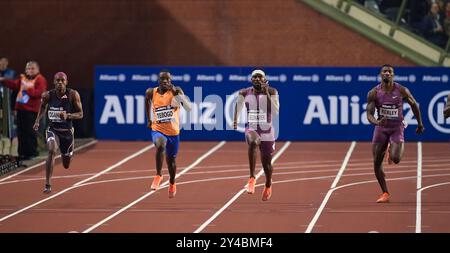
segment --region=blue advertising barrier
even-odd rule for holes
[[[295,67],[268,67],[264,69],[271,86],[279,91],[280,107],[279,116],[273,119],[278,140],[307,141],[371,141],[374,126],[368,123],[366,116],[367,92],[378,84],[380,68],[374,67],[309,67],[305,68]],[[242,111],[238,130],[233,130],[233,113],[237,90],[251,86],[250,79],[251,67],[169,67],[173,83],[181,87],[192,102],[192,109],[189,113],[181,109],[181,140],[244,140],[243,126],[246,114]],[[157,86],[158,72],[166,67],[104,66],[97,66],[95,76],[95,129],[97,138],[107,140],[151,140],[145,113],[145,92],[147,88]],[[404,116],[408,126],[405,130],[405,139],[415,141],[448,141],[450,134],[450,119],[444,120],[442,113],[450,87],[449,78],[450,72],[448,68],[434,67],[430,68],[420,67],[396,67],[395,72],[395,80],[409,89],[420,105],[420,109],[426,130],[423,135],[415,135],[417,122],[409,105],[404,103]]]

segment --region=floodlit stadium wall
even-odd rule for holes
[[[278,90],[280,102],[280,113],[273,120],[278,140],[305,141],[371,141],[373,128],[366,119],[367,92],[380,81],[380,67],[266,67],[265,71],[270,84]],[[244,140],[243,127],[246,116],[243,110],[241,114],[238,129],[233,131],[233,112],[237,91],[242,88],[251,86],[250,75],[253,68],[247,67],[169,67],[174,85],[181,86],[193,104],[192,109],[189,113],[182,109],[180,114],[181,140]],[[158,71],[167,67],[97,66],[95,73],[95,126],[96,138],[103,140],[150,140],[151,136],[147,124],[145,113],[145,92],[147,88],[157,86]],[[450,121],[443,118],[443,109],[450,89],[448,68],[434,67],[430,68],[420,67],[396,67],[394,80],[409,88],[419,104],[426,130],[421,136],[415,134],[417,122],[409,105],[404,103],[404,116],[408,126],[405,130],[405,141],[448,141],[450,134]]]

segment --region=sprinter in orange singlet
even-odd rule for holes
[[[184,94],[180,87],[175,87],[171,82],[171,74],[166,70],[162,70],[159,74],[159,86],[154,88],[150,88],[146,90],[146,97],[145,106],[148,122],[148,126],[151,130],[152,140],[156,147],[156,173],[151,186],[151,190],[157,190],[162,180],[162,166],[165,155],[170,178],[170,183],[168,191],[169,198],[173,198],[176,193],[175,177],[176,175],[176,157],[179,145],[179,118],[180,104],[188,112],[191,108],[189,100]],[[153,118],[150,117],[152,112]],[[151,104],[151,113],[150,111]]]

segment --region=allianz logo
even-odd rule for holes
[[[186,73],[182,75],[176,75],[172,74],[171,79],[172,77],[172,81],[185,82],[189,82],[191,80],[191,76],[188,74]]]
[[[450,94],[450,90],[446,90],[438,93],[431,99],[429,104],[428,107],[428,117],[431,124],[435,129],[442,133],[450,134],[450,118],[446,119],[444,118],[443,113],[445,106],[448,94]]]
[[[445,74],[441,76],[425,75],[422,77],[422,81],[427,82],[441,82],[446,83],[450,80],[449,79],[448,75],[445,75]]]
[[[191,80],[191,76],[189,74],[177,75],[173,75],[173,74],[171,75],[172,81],[181,82],[189,82]],[[158,80],[158,74],[155,73],[150,76],[150,81],[155,82],[159,81]],[[139,81],[138,79],[137,81]],[[145,81],[147,81],[146,79]]]
[[[251,75],[242,75],[230,74],[228,78],[229,81],[238,81],[242,82],[246,81],[250,82],[251,80]],[[269,81],[282,82],[286,82],[287,80],[287,75],[283,74],[281,74],[276,76],[274,75],[266,75],[266,79]]]
[[[242,81],[242,82],[246,81],[250,81],[251,79],[251,75],[241,75],[231,74],[230,76],[229,74],[228,80],[231,81]]]
[[[196,77],[196,81],[211,81],[222,82],[223,80],[223,76],[222,74],[210,75],[198,74]]]
[[[131,78],[132,81],[148,81],[157,82],[158,80],[158,75],[156,74],[149,75],[133,74]],[[190,80],[190,76],[189,74],[185,74],[183,75],[172,75],[172,81],[176,81],[181,82],[179,81],[185,82],[189,82]]]
[[[285,74],[281,74],[279,75],[266,75],[266,79],[269,81],[282,82],[286,82],[287,80],[287,76]]]
[[[381,81],[381,77],[379,76],[361,75],[358,75],[358,81],[365,82],[379,82]]]
[[[293,81],[300,82],[319,82],[320,80],[320,78],[318,74],[315,74],[311,75],[293,75]]]
[[[122,82],[126,81],[126,75],[121,73],[122,74],[115,75],[105,74],[101,74],[99,77],[99,81],[115,81]]]
[[[352,76],[349,74],[345,74],[347,75],[326,75],[325,80],[325,81],[334,82],[347,82],[347,83],[352,81]]]
[[[303,120],[303,125],[310,125],[319,123],[322,125],[367,125],[371,124],[367,119],[367,103],[364,97],[362,98],[356,95],[349,96],[343,95],[331,95],[327,96],[315,95],[311,95],[307,97],[309,101]],[[410,125],[417,125],[417,121],[414,117],[413,112],[409,104],[405,103],[403,106],[404,112],[403,110],[404,120]]]
[[[416,75],[411,74],[407,76],[403,76],[399,75],[394,76],[394,81],[401,82],[409,82],[414,83],[416,80]]]
[[[133,74],[131,78],[132,81],[150,81],[152,80],[150,75],[143,75],[137,74]]]

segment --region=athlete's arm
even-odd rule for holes
[[[240,112],[242,110],[244,103],[244,91],[240,91],[238,95],[235,107],[234,113],[234,117],[233,128],[236,129],[237,129],[237,123]]]
[[[175,88],[176,92],[175,94],[174,92],[175,98],[174,96],[175,101],[181,104],[186,111],[190,111],[191,109],[191,104],[189,99],[190,98],[186,96],[180,86]]]
[[[65,120],[67,119],[76,120],[81,119],[83,118],[83,114],[82,105],[79,93],[75,90],[72,90],[70,95],[72,98],[72,104],[75,111],[76,112],[71,113],[61,112],[60,117]]]
[[[447,97],[447,101],[443,112],[444,113],[444,117],[446,118],[450,117],[450,93]]]
[[[416,130],[416,133],[419,134],[423,133],[424,129],[424,128],[421,115],[419,108],[419,104],[417,103],[415,99],[412,95],[410,91],[405,87],[401,87],[400,91],[403,96],[403,97],[411,107],[416,118],[418,122],[418,126]]]
[[[152,121],[151,122],[150,109],[150,105],[152,101],[153,92],[153,88],[150,88],[146,90],[145,103],[145,109],[148,122],[148,123],[147,127],[151,129]]]
[[[44,92],[41,96],[41,103],[35,122],[33,126],[34,131],[38,131],[39,127],[39,124],[42,117],[46,111],[47,109],[49,97],[49,93],[48,92]]]
[[[278,114],[279,112],[279,98],[278,91],[274,88],[269,88],[268,93],[269,91],[268,100],[270,101],[271,105],[272,111],[274,114]]]
[[[375,113],[375,105],[376,91],[377,90],[373,89],[369,91],[367,97],[367,118],[369,122],[375,125],[380,126],[384,125],[386,122],[386,118],[384,118],[384,117],[379,120],[376,119],[374,115]]]

